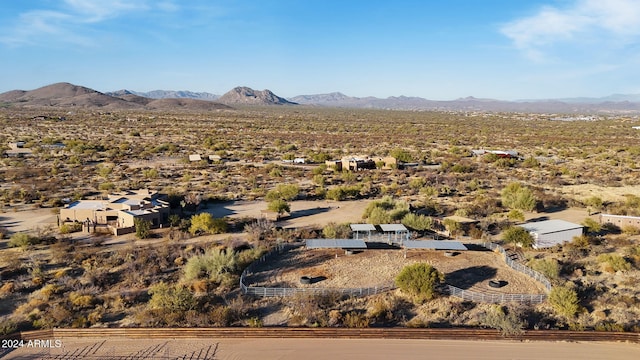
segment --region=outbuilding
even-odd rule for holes
[[[584,227],[581,225],[562,220],[548,220],[544,221],[533,222],[519,225],[524,228],[533,236],[534,242],[533,247],[537,249],[542,248],[546,248],[572,241],[574,237],[582,235]]]

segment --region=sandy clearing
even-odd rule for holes
[[[52,209],[35,209],[30,210],[11,212],[6,212],[0,213],[0,226],[7,228],[10,232],[20,232],[31,231],[38,227],[57,226],[57,219],[56,215],[52,213]]]
[[[568,185],[557,188],[561,193],[575,198],[581,200],[594,196],[600,197],[604,201],[624,201],[624,195],[630,194],[640,196],[640,185],[630,185],[618,187],[604,187],[591,184],[581,184],[577,185]]]
[[[588,217],[598,220],[599,214],[591,215],[588,214],[586,209],[580,208],[569,208],[558,211],[550,212],[529,212],[525,213],[525,220],[529,221],[533,219],[541,220],[545,220],[558,219],[580,224]]]
[[[300,200],[290,202],[291,212],[290,217],[280,221],[276,224],[285,228],[296,227],[303,227],[315,225],[323,226],[331,222],[342,223],[357,223],[362,221],[362,215],[370,200],[346,201],[342,202],[328,201],[323,200],[317,201]],[[215,217],[246,218],[259,218],[262,216],[261,211],[267,209],[267,203],[263,201],[231,201],[211,204],[204,210],[210,213]]]
[[[346,256],[342,250],[309,250],[302,248],[296,248],[266,263],[247,278],[247,282],[253,286],[319,287],[326,288],[350,288],[384,286],[393,285],[394,279],[405,266],[418,262],[427,262],[445,274],[448,283],[460,288],[487,293],[542,294],[546,291],[542,284],[508,267],[498,254],[490,251],[464,251],[453,257],[445,257],[443,251],[409,251],[407,260],[403,257],[403,250],[370,250]],[[488,288],[487,281],[492,279],[506,281],[507,285],[498,289]],[[299,280],[302,275],[322,280],[309,285],[302,285]]]
[[[137,359],[244,359],[279,360],[361,359],[365,360],[410,359],[519,359],[526,360],[549,359],[598,359],[635,360],[640,352],[640,344],[593,342],[544,342],[432,340],[384,339],[292,339],[270,338],[220,339],[128,339],[67,338],[61,339],[62,347],[51,349],[21,348],[5,355],[4,359],[39,359],[72,357],[72,354],[83,354],[83,359],[100,359],[133,356]]]

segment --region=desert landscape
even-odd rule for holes
[[[557,121],[553,115],[454,111],[420,112],[256,105],[228,102],[226,107],[141,108],[122,106],[122,101],[74,85],[57,84],[38,91],[40,99],[72,97],[50,108],[28,101],[4,106],[0,111],[5,156],[2,160],[0,267],[0,307],[3,333],[56,327],[289,326],[364,327],[374,326],[495,328],[512,335],[528,329],[576,329],[638,332],[638,281],[640,260],[638,227],[601,224],[600,214],[640,216],[638,177],[637,115],[611,115],[588,121]],[[343,250],[308,250],[301,247],[273,258],[245,279],[253,286],[305,287],[299,281],[302,276],[323,279],[311,286],[330,288],[389,286],[395,290],[366,297],[309,294],[290,297],[263,298],[244,295],[238,284],[244,268],[279,244],[303,244],[306,239],[351,238],[350,223],[405,224],[413,240],[453,239],[463,243],[492,242],[502,244],[508,254],[474,249],[450,257],[440,250],[409,250],[377,249],[345,255]],[[396,287],[398,275],[411,264],[428,264],[442,275],[442,283],[481,293],[539,294],[550,298],[541,304],[475,302],[444,294],[421,300]],[[163,215],[156,224],[143,212],[127,233],[118,220],[68,219],[68,208],[120,198],[108,204],[134,204],[133,192],[144,191]],[[582,235],[549,248],[517,247],[506,231],[538,220],[567,220],[585,227]],[[394,159],[392,167],[380,162],[369,168],[336,170],[334,160],[351,157]],[[507,265],[505,255],[549,279],[552,289]],[[114,102],[112,107],[71,106],[76,97]],[[489,288],[487,280],[503,280],[505,287]],[[508,193],[512,190],[528,199],[514,202]]]
[[[0,134],[3,156],[0,160],[0,331],[3,336],[55,329],[211,328],[408,329],[493,329],[509,340],[539,330],[590,331],[619,336],[640,331],[637,282],[640,278],[640,226],[606,223],[603,214],[637,220],[640,210],[638,123],[638,115],[612,114],[571,121],[558,120],[555,114],[470,111],[408,111],[280,105],[276,94],[237,87],[219,102],[153,100],[122,93],[109,95],[62,82],[32,92],[0,94]],[[246,348],[246,340],[146,340],[142,343],[107,337],[99,341],[68,336],[61,349],[4,349],[6,358],[66,356],[78,352],[90,357],[137,353],[140,357],[185,356],[196,358],[255,356]],[[367,238],[352,231],[349,224],[401,224],[407,227],[406,239],[426,242],[448,240],[464,244],[468,250],[405,249],[402,245],[368,242],[367,249],[307,249],[306,240]],[[580,234],[548,247],[535,248],[535,238],[511,238],[513,230],[550,220],[561,220],[581,227]],[[405,358],[418,358],[426,349],[459,358],[471,356],[466,352],[450,354],[451,344],[428,340],[383,340]],[[486,348],[494,359],[496,351],[532,346],[530,351],[577,354],[572,343],[556,344],[488,341],[465,344],[464,349]],[[313,339],[254,342],[275,357],[295,357],[318,349]],[[601,351],[624,358],[637,350],[630,344],[598,344],[588,355]],[[334,339],[331,346],[337,355],[361,346],[374,347],[365,340]],[[288,296],[260,296],[246,288],[289,289]],[[430,274],[407,281],[400,277],[415,265]],[[370,295],[345,295],[345,289],[383,289]],[[522,293],[545,301],[506,300]],[[483,247],[483,243],[497,244],[504,252]],[[288,251],[275,251],[286,244]]]
[[[639,79],[640,1],[549,0],[484,2],[478,1],[274,1],[66,0],[5,2],[0,17],[0,171],[0,359],[49,359],[392,358],[636,358],[640,339],[640,97]]]

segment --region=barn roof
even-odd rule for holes
[[[383,232],[408,232],[408,229],[402,224],[380,224],[380,227]]]
[[[315,248],[331,248],[354,249],[365,249],[367,248],[366,244],[364,240],[352,239],[307,239],[306,242],[306,246],[308,249]]]
[[[427,240],[406,240],[401,244],[407,249],[424,249],[447,250],[467,250],[466,246],[460,242],[456,241],[449,241]]]
[[[370,224],[350,224],[350,227],[352,231],[376,231],[376,229],[374,225]]]
[[[552,233],[582,228],[584,227],[579,224],[572,223],[567,221],[554,219],[556,220],[550,220],[535,222],[528,223],[520,225],[522,227],[526,229],[527,231],[535,233],[542,234]]]

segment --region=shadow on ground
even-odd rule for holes
[[[317,208],[292,211],[289,216],[290,219],[293,219],[308,216],[314,215],[327,212],[331,210],[331,207],[317,207]]]
[[[468,268],[460,269],[447,274],[446,275],[446,282],[451,285],[463,289],[468,289],[479,283],[492,279],[497,273],[497,269],[489,266],[474,266]]]

